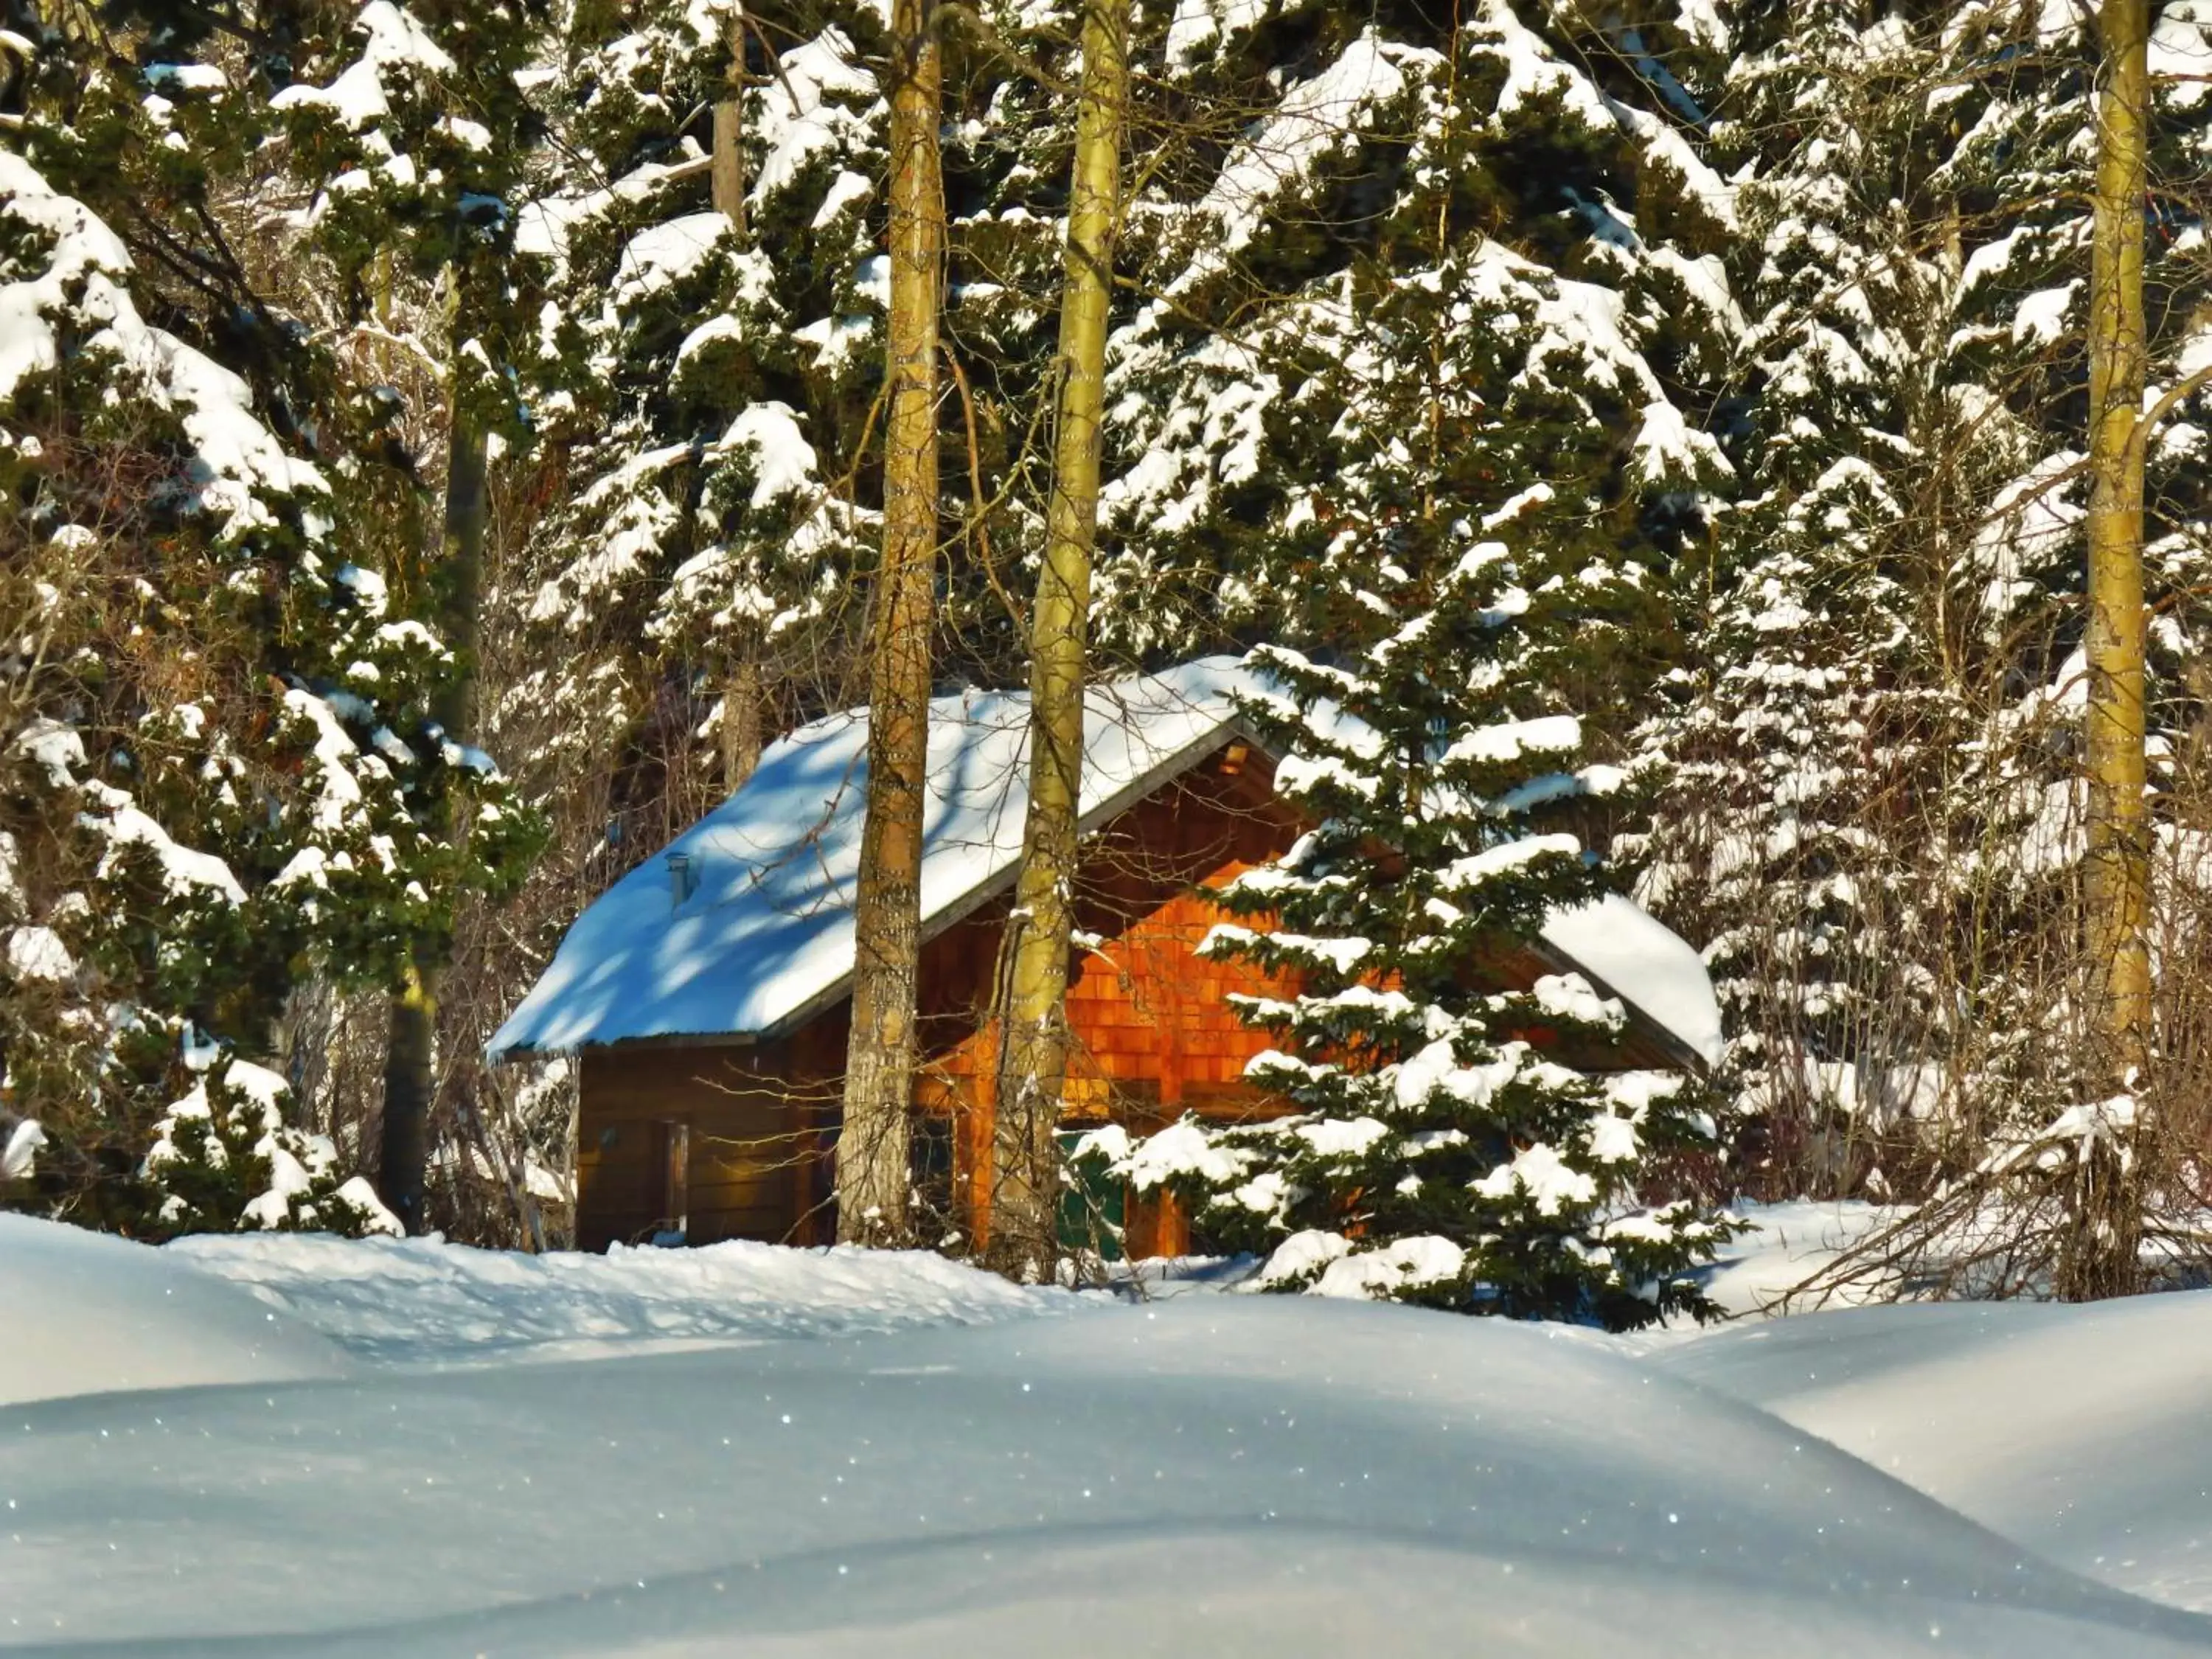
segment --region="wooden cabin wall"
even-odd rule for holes
[[[1244,1063],[1267,1042],[1243,1027],[1226,1000],[1230,994],[1282,994],[1283,982],[1245,965],[1206,961],[1195,954],[1206,933],[1228,916],[1202,892],[1285,851],[1294,830],[1273,800],[1262,763],[1230,772],[1208,768],[1139,803],[1087,842],[1078,906],[1079,927],[1101,939],[1092,949],[1079,948],[1070,970],[1069,1017],[1075,1041],[1064,1115],[1071,1121],[1103,1121],[1115,1115],[1118,1096],[1142,1097],[1170,1120],[1187,1108],[1219,1116],[1248,1112],[1254,1102],[1242,1082]],[[931,1051],[929,1104],[939,1106],[948,1089],[968,1097],[996,1070],[996,1036],[988,1027],[990,977],[1005,914],[1001,904],[963,948],[963,962],[944,978],[974,987],[976,999],[964,1012],[955,1042]],[[937,960],[933,945],[924,977],[934,977]]]
[[[702,1244],[732,1237],[814,1243],[811,1221],[821,1201],[817,1169],[836,1103],[794,1077],[799,1063],[811,1064],[823,1039],[811,1031],[799,1055],[787,1044],[758,1048],[629,1045],[583,1054],[577,1164],[579,1248],[599,1250],[611,1243],[643,1243],[680,1223],[688,1242]],[[665,1124],[682,1124],[689,1134],[684,1216],[671,1215],[661,1163]]]
[[[1207,962],[1195,953],[1208,930],[1227,918],[1201,892],[1283,853],[1298,828],[1273,795],[1268,763],[1236,744],[1133,807],[1085,843],[1078,926],[1100,940],[1073,961],[1068,1008],[1074,1041],[1064,1119],[1072,1123],[1120,1122],[1144,1133],[1189,1111],[1214,1121],[1270,1115],[1280,1109],[1243,1083],[1244,1066],[1268,1041],[1242,1025],[1227,1000],[1231,994],[1286,995],[1296,988],[1242,964]],[[850,1006],[841,1002],[781,1039],[751,1047],[634,1044],[584,1055],[579,1154],[579,1242],[585,1249],[647,1238],[675,1218],[661,1213],[663,1123],[685,1124],[689,1139],[687,1237],[696,1243],[744,1237],[818,1244],[831,1238],[831,1157],[846,1054]],[[988,1212],[998,1047],[991,1012],[1009,896],[1000,896],[926,942],[920,969],[918,1109],[950,1123],[955,1222],[975,1235]],[[1131,1255],[1172,1254],[1187,1248],[1188,1231],[1170,1200],[1130,1203],[1126,1220]],[[1633,1028],[1593,1053],[1558,1053],[1579,1069],[1669,1068],[1676,1060],[1653,1035]],[[1564,965],[1543,951],[1517,945],[1485,954],[1469,970],[1484,983],[1523,990]],[[1523,1035],[1549,1048],[1556,1035],[1534,1030]]]
[[[1165,1125],[1188,1110],[1214,1119],[1267,1115],[1278,1109],[1243,1082],[1244,1066],[1268,1041],[1243,1026],[1227,1001],[1230,994],[1284,994],[1285,984],[1246,965],[1205,961],[1195,953],[1209,930],[1228,917],[1202,893],[1286,849],[1296,829],[1273,797],[1271,776],[1261,757],[1223,756],[1133,807],[1087,842],[1079,897],[1079,927],[1101,941],[1078,952],[1072,968],[1067,1007],[1073,1043],[1062,1120],[1071,1124],[1119,1122],[1141,1133]],[[988,995],[1006,908],[999,904],[946,965],[945,983],[973,987],[975,998],[951,1043],[931,1049],[916,1103],[953,1119],[956,1192],[964,1225],[975,1233],[988,1215],[998,1043]],[[1170,1200],[1133,1203],[1127,1217],[1131,1255],[1172,1254],[1185,1247],[1188,1231]],[[934,974],[934,950],[925,957],[925,980]]]

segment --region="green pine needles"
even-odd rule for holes
[[[1280,762],[1276,785],[1315,824],[1285,858],[1231,883],[1220,902],[1249,923],[1218,927],[1203,949],[1284,975],[1295,994],[1239,1000],[1239,1012],[1280,1045],[1252,1062],[1250,1079],[1298,1109],[1291,1117],[1208,1133],[1187,1121],[1135,1151],[1129,1172],[1139,1188],[1164,1184],[1190,1205],[1200,1229],[1220,1246],[1271,1252],[1259,1281],[1270,1288],[1394,1298],[1470,1312],[1583,1320],[1620,1329],[1706,1305],[1691,1273],[1730,1232],[1729,1224],[1688,1200],[1655,1208],[1637,1202],[1636,1187],[1656,1158],[1711,1145],[1711,1125],[1680,1077],[1645,1073],[1592,1077],[1551,1057],[1598,1046],[1625,1023],[1625,1010],[1575,975],[1544,975],[1522,991],[1498,973],[1553,909],[1598,898],[1607,878],[1565,823],[1583,795],[1619,782],[1611,768],[1573,769],[1580,726],[1571,715],[1511,716],[1530,604],[1522,556],[1462,522],[1439,538],[1440,576],[1405,575],[1400,626],[1338,668],[1280,648],[1256,653],[1284,691],[1247,712]]]
[[[1304,394],[1336,418],[1309,428],[1316,451],[1269,586],[1294,595],[1311,651],[1270,643],[1252,656],[1280,689],[1245,712],[1278,763],[1275,787],[1311,827],[1282,860],[1237,878],[1218,896],[1234,916],[1203,948],[1280,975],[1283,994],[1239,999],[1240,1014],[1275,1040],[1247,1076],[1296,1111],[1277,1121],[1209,1131],[1188,1120],[1131,1152],[1126,1171],[1136,1186],[1176,1191],[1212,1244],[1269,1253],[1261,1285],[1624,1328],[1707,1307],[1692,1274],[1732,1227],[1695,1202],[1639,1202],[1661,1159],[1712,1146],[1713,1123],[1681,1077],[1583,1071],[1626,1021],[1626,1009],[1575,974],[1518,971],[1549,914],[1600,899],[1614,884],[1581,830],[1650,781],[1586,758],[1573,696],[1601,688],[1650,638],[1649,550],[1620,533],[1603,497],[1603,456],[1576,439],[1581,416],[1627,378],[1604,337],[1559,325],[1559,284],[1481,246],[1429,269],[1346,284],[1340,306],[1315,310],[1314,332],[1340,343],[1342,364]]]

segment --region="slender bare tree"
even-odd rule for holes
[[[939,304],[944,234],[939,149],[940,64],[933,0],[893,0],[890,29],[890,175],[889,243],[890,271],[882,561],[872,598],[866,810],[855,903],[855,961],[851,1028],[836,1172],[841,1241],[901,1243],[908,1231],[911,1092],[916,1055],[915,1009],[920,935],[920,890],[939,507],[937,407]]]
[[[1082,76],[1065,250],[1054,450],[1046,541],[1031,619],[1030,790],[1023,858],[1005,948],[1009,954],[997,1098],[990,1255],[1013,1272],[1043,1273],[1056,1250],[1059,1182],[1057,1129],[1070,1048],[1066,1004],[1078,858],[1088,623],[1098,505],[1105,352],[1121,197],[1121,140],[1127,102],[1129,0],[1086,0],[1081,21]]]
[[[710,191],[714,207],[727,217],[741,239],[746,232],[744,162],[743,151],[745,40],[743,15],[733,8],[726,21],[726,43],[731,56],[726,94],[713,106]]]
[[[467,276],[464,262],[457,258],[447,270],[447,326],[453,350],[448,381],[447,468],[441,543],[439,628],[457,665],[434,702],[434,716],[453,743],[466,743],[473,732],[473,675],[479,617],[483,541],[488,518],[488,436],[482,420],[471,411],[464,383],[470,367],[459,349],[465,336]],[[439,981],[446,959],[420,952],[404,969],[402,983],[390,996],[378,1185],[380,1198],[411,1233],[421,1231],[431,1109],[438,1091],[435,1058]],[[448,801],[447,832],[453,833],[453,816]]]
[[[2148,110],[2148,0],[2104,0],[2088,343],[2090,387],[2087,743],[2088,773],[2087,854],[2084,884],[2090,999],[2101,1042],[2093,1088],[2142,1098],[2149,1047],[2152,992],[2148,933],[2151,832],[2146,790],[2143,398],[2147,374],[2143,274]],[[2125,1293],[2137,1287],[2142,1201],[2139,1170],[2121,1139],[2132,1137],[2132,1125],[2115,1123],[2081,1158],[2056,1288],[2070,1300]]]
[[[734,625],[723,655],[722,704],[718,729],[722,789],[733,793],[757,766],[763,744],[762,710],[763,690],[757,645],[750,622]],[[745,69],[746,36],[743,13],[733,9],[727,21],[726,40],[731,57],[726,95],[714,106],[709,187],[714,207],[726,217],[740,242],[748,239],[744,149],[744,99],[748,82]]]

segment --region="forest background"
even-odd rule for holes
[[[1864,1196],[1915,1206],[1868,1260],[1986,1291],[2048,1284],[2103,1170],[2121,1167],[2153,1251],[2198,1252],[2212,1124],[2207,627],[2212,5],[1492,0],[1348,8],[1285,0],[1146,0],[1129,9],[1087,634],[1094,678],[1255,646],[1328,668],[1469,599],[1393,549],[1499,530],[1525,546],[1511,590],[1551,631],[1502,667],[1485,719],[1577,714],[1587,761],[1631,781],[1577,801],[1577,832],[1710,962],[1729,1029],[1718,1142],[1652,1175],[1701,1199]],[[575,1096],[567,1067],[487,1069],[481,1048],[587,901],[728,793],[779,733],[870,697],[870,616],[885,542],[895,97],[926,34],[941,79],[928,678],[940,685],[1024,684],[1050,513],[1082,6],[627,3],[8,1],[0,40],[0,750],[1,1109],[44,1136],[7,1201],[149,1235],[235,1223],[239,1187],[275,1194],[258,1223],[360,1220],[356,1171],[419,1168],[383,1195],[406,1225],[538,1248],[562,1238]],[[2144,689],[2136,1048],[2115,1056],[2099,890],[2094,424],[2114,383],[2093,351],[2101,225],[2140,247]],[[2144,178],[2116,219],[2107,161],[2117,30],[2140,29]]]

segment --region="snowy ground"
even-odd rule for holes
[[[1712,1300],[1731,1317],[1763,1314],[1778,1307],[1788,1295],[1902,1212],[1855,1200],[1838,1202],[1793,1201],[1749,1207],[1743,1212],[1753,1224],[1753,1231],[1726,1246],[1706,1277],[1705,1289]]]
[[[443,1365],[586,1358],[752,1340],[879,1334],[933,1324],[966,1325],[1073,1310],[1077,1299],[1062,1292],[1026,1291],[927,1252],[890,1254],[851,1249],[808,1252],[742,1241],[681,1251],[616,1249],[605,1255],[562,1253],[540,1257],[453,1248],[426,1240],[344,1241],[325,1237],[202,1237],[180,1241],[163,1252],[245,1287],[278,1316],[314,1329],[362,1358]]]
[[[1658,1368],[1763,1407],[2061,1564],[2147,1596],[2212,1613],[2212,1291],[2189,1291],[2079,1308],[2014,1303],[1870,1308],[1731,1327],[1652,1355]]]
[[[2211,1294],[2186,1293],[2098,1310],[1903,1308],[1849,1311],[1642,1341],[1378,1307],[1189,1292],[1146,1304],[1012,1288],[933,1261],[738,1249],[532,1261],[421,1244],[213,1240],[160,1252],[0,1218],[0,1649],[55,1654],[1193,1655],[2130,1655],[2212,1653],[2212,1581],[2197,1540],[2212,1534]]]

